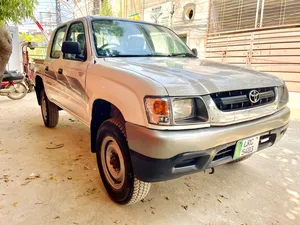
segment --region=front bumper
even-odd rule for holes
[[[262,140],[269,140],[259,144],[259,150],[271,146],[283,136],[288,126],[290,115],[290,109],[286,107],[275,114],[255,120],[223,127],[214,127],[191,130],[165,131],[157,130],[153,130],[127,123],[126,128],[127,138],[133,167],[136,177],[142,181],[151,182],[161,181],[176,178],[184,175],[220,165],[232,161],[236,142],[239,140],[256,135],[260,135]]]

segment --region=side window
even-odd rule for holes
[[[62,45],[64,37],[66,30],[66,26],[59,28],[56,32],[55,37],[54,37],[52,46],[50,56],[52,58],[59,58],[60,56]]]
[[[86,42],[84,28],[84,24],[81,22],[72,23],[68,31],[66,41],[70,41],[77,42],[79,43],[81,48],[81,52],[79,55],[71,54],[64,54],[64,59],[74,60],[81,59],[86,59],[86,51],[87,53],[86,46]]]

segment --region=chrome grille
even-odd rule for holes
[[[215,93],[210,95],[213,100],[220,111],[231,111],[244,109],[256,107],[264,105],[271,103],[276,100],[275,99],[276,97],[275,92],[275,88],[273,87],[269,87],[265,88],[259,88],[255,89],[239,90],[231,91]],[[256,103],[252,103],[249,98],[249,93],[253,90],[257,90],[259,93],[259,98],[260,100]]]

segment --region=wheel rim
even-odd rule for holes
[[[42,115],[45,122],[47,120],[47,116],[46,101],[45,97],[43,94],[42,99],[41,105]]]
[[[109,183],[113,188],[118,190],[118,189],[122,188],[123,185],[125,180],[125,166],[123,156],[119,146],[116,141],[115,139],[110,136],[108,136],[104,138],[104,139],[101,146],[101,162],[104,173],[106,178]]]
[[[13,85],[15,86],[13,86],[15,90],[16,91],[9,94],[10,96],[11,97],[16,99],[21,98],[24,96],[25,96],[26,92],[27,91],[25,86],[23,84],[19,83],[15,84]]]

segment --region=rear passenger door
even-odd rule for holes
[[[66,25],[56,29],[55,34],[54,34],[51,47],[48,51],[48,56],[44,62],[45,68],[44,67],[45,72],[44,83],[46,92],[48,97],[51,101],[55,101],[59,103],[60,105],[64,106],[65,98],[66,96],[64,95],[65,91],[66,83],[64,79],[60,76],[59,71],[62,61],[62,54],[61,52],[62,44],[64,40],[67,28],[67,25]]]
[[[91,55],[86,54],[91,51],[88,44],[88,36],[86,32],[88,28],[85,23],[81,20],[71,23],[68,29],[66,36],[66,41],[71,41],[80,43],[81,51],[80,55],[70,54],[63,54],[63,69],[62,73],[65,78],[68,82],[66,93],[69,97],[70,100],[66,103],[67,108],[82,120],[86,122],[88,121],[87,115],[88,97],[85,90],[86,82],[86,74],[87,68],[89,64]]]

